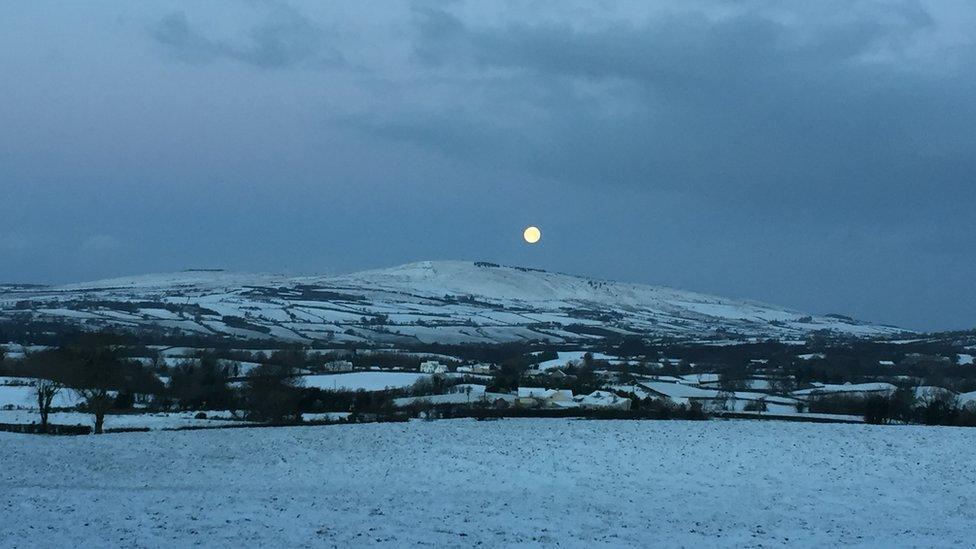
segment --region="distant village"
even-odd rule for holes
[[[732,418],[830,422],[913,423],[965,425],[976,423],[976,367],[971,344],[935,345],[904,343],[857,348],[857,344],[823,346],[761,342],[733,345],[675,345],[650,349],[565,350],[521,348],[451,349],[452,353],[393,349],[212,349],[102,342],[49,346],[8,343],[0,345],[0,428],[19,431],[81,430],[94,426],[95,431],[232,427],[245,425],[454,418],[553,417],[664,419]]]

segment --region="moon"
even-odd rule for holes
[[[535,226],[530,226],[525,229],[523,233],[523,237],[526,242],[530,244],[534,244],[538,242],[541,238],[541,232],[539,228]]]

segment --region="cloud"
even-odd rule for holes
[[[169,13],[149,28],[151,36],[177,58],[188,63],[207,63],[222,59],[227,59],[262,68],[284,68],[310,63],[322,63],[333,64],[341,62],[341,55],[327,44],[323,31],[295,9],[279,4],[260,4],[268,8],[261,12],[259,21],[238,35],[230,38],[217,38],[208,36],[192,24],[184,11]]]
[[[686,191],[739,207],[765,209],[773,202],[789,210],[830,207],[854,214],[873,202],[883,211],[911,214],[911,208],[958,207],[959,198],[976,204],[970,183],[976,176],[976,143],[968,126],[976,122],[974,49],[971,44],[934,54],[919,50],[936,25],[931,15],[915,2],[889,4],[858,3],[856,9],[842,10],[843,4],[793,5],[786,15],[747,8],[719,18],[703,10],[677,7],[642,20],[522,21],[491,23],[468,20],[443,9],[417,8],[414,60],[435,75],[438,89],[452,100],[426,103],[407,99],[353,116],[344,121],[382,139],[414,142],[475,164],[516,167],[553,180],[592,186],[620,185]]]

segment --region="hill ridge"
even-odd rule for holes
[[[694,338],[748,338],[799,339],[820,331],[855,337],[875,337],[904,332],[896,328],[856,321],[842,315],[813,315],[778,306],[660,286],[615,281],[481,261],[418,261],[397,266],[335,275],[294,276],[214,270],[198,270],[120,277],[47,288],[0,288],[0,320],[29,319],[89,329],[108,328],[312,342],[359,343],[493,343],[536,340],[557,343],[586,343],[629,336]]]

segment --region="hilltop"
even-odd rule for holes
[[[54,287],[0,286],[0,320],[49,323],[54,326],[151,331],[209,336],[306,342],[357,343],[496,343],[516,341],[538,341],[556,344],[583,343],[628,336],[742,340],[752,338],[799,339],[817,331],[852,337],[880,337],[904,332],[897,328],[863,322],[841,315],[813,315],[776,306],[656,286],[610,281],[483,262],[429,261],[341,275],[292,277],[206,270],[118,278]]]

